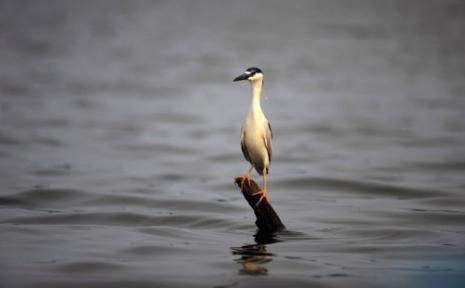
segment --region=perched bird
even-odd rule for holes
[[[261,175],[263,176],[263,188],[256,194],[261,194],[260,198],[256,205],[257,207],[265,196],[268,200],[266,185],[266,177],[269,171],[272,152],[272,131],[269,123],[261,109],[260,100],[263,84],[263,72],[258,68],[252,67],[247,69],[244,73],[235,78],[233,81],[247,80],[251,83],[252,89],[252,100],[249,112],[243,124],[241,131],[241,147],[245,158],[252,165],[244,176],[244,181],[249,181],[250,179],[253,168]]]

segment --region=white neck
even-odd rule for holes
[[[260,103],[260,99],[262,91],[262,88],[263,84],[262,79],[256,79],[258,80],[253,80],[251,81],[252,89],[252,98],[251,109],[251,113],[260,112],[262,111]]]

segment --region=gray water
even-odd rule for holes
[[[465,287],[465,5],[463,1],[363,1],[0,1],[0,287],[257,287]],[[262,106],[274,130],[273,156],[268,183],[270,199],[289,231],[269,237],[256,237],[255,217],[233,182],[235,176],[245,173],[248,167],[239,148],[239,131],[250,101],[250,88],[246,82],[232,83],[232,79],[251,66],[261,67],[266,77]]]

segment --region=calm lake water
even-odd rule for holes
[[[0,1],[0,287],[258,287],[465,287],[465,3],[461,1],[390,1],[368,0],[344,1]],[[268,184],[270,199],[289,231],[265,239],[257,237],[254,214],[232,181],[248,169],[239,146],[239,131],[250,102],[250,87],[246,82],[232,83],[232,79],[251,66],[261,67],[266,77],[262,106],[274,129],[273,157]]]

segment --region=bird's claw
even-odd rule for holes
[[[267,191],[262,189],[262,190],[259,191],[250,195],[254,196],[262,194],[261,195],[259,199],[255,205],[255,207],[258,207],[264,198],[266,198],[268,202],[268,200]]]
[[[247,186],[250,186],[250,176],[242,176],[243,178],[241,182],[241,189],[243,189],[245,183],[247,182]]]

